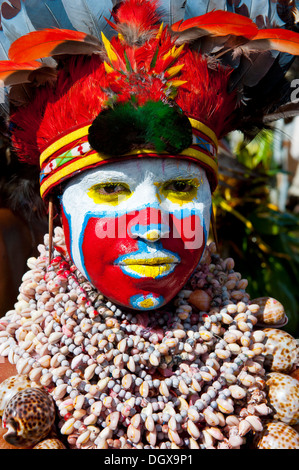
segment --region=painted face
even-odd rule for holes
[[[78,269],[100,292],[117,305],[139,310],[146,310],[159,307],[170,301],[184,285],[200,260],[207,238],[211,207],[211,194],[205,171],[195,164],[174,159],[157,159],[144,158],[109,164],[87,171],[71,180],[62,195],[62,217],[68,251]]]

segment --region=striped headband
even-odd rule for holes
[[[218,166],[217,159],[218,141],[214,132],[203,123],[192,118],[189,118],[192,128],[193,139],[191,145],[179,154],[173,155],[166,153],[155,153],[154,151],[145,149],[135,150],[118,157],[103,154],[99,154],[96,150],[92,149],[88,141],[88,132],[91,124],[87,124],[76,128],[55,140],[43,150],[40,156],[40,189],[41,195],[44,199],[53,188],[80,171],[107,163],[118,161],[123,161],[123,159],[144,157],[177,158],[192,161],[202,166],[207,171],[212,193],[215,189],[218,182]]]

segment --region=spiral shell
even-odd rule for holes
[[[283,305],[277,300],[271,297],[261,297],[253,300],[252,299],[252,303],[260,306],[259,310],[257,314],[258,321],[260,325],[270,326],[271,325],[279,327],[284,326],[287,322],[287,317]]]
[[[208,311],[210,307],[211,301],[212,300],[208,293],[203,290],[194,290],[190,295],[188,300],[196,307],[201,311]]]
[[[254,446],[259,449],[299,449],[299,433],[294,429],[290,426],[282,422],[278,421],[271,421],[264,424],[263,431],[255,433],[254,440]]]
[[[46,439],[40,442],[33,447],[33,449],[64,449],[66,448],[63,443],[59,440],[55,438],[48,438],[50,439]]]
[[[268,328],[263,330],[266,335],[265,350],[264,348],[263,354],[266,358],[266,363],[268,370],[275,372],[282,372],[287,373],[292,370],[294,366],[298,363],[299,357],[299,347],[297,341],[288,333],[282,330],[272,328]]]
[[[20,391],[13,396],[7,404],[4,410],[2,424],[3,427],[8,429],[7,433],[4,435],[4,439],[11,444],[16,446],[31,447],[47,436],[53,425],[55,417],[55,413],[54,402],[48,393],[42,389],[30,387]]]
[[[18,392],[26,388],[30,387],[30,382],[29,378],[25,375],[20,374],[9,377],[0,384],[0,416],[2,416],[6,405],[13,396]]]
[[[268,397],[270,404],[275,411],[274,418],[290,425],[296,425],[299,421],[299,382],[291,376],[281,373],[273,372],[268,375],[268,379],[266,383],[268,387]]]

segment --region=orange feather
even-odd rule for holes
[[[179,33],[192,28],[198,28],[216,36],[222,36],[231,35],[242,36],[247,38],[251,38],[255,36],[257,32],[257,27],[253,21],[248,18],[241,15],[225,11],[217,10],[212,11],[200,16],[191,18],[182,22],[182,21],[175,23],[171,26],[172,31]]]
[[[6,85],[18,82],[28,81],[26,80],[26,71],[28,74],[34,70],[40,68],[43,64],[37,61],[25,62],[20,63],[8,60],[3,60],[5,61],[0,61],[0,79],[4,81]],[[25,77],[24,79],[20,79],[20,76]],[[13,75],[15,75],[15,79],[12,79]]]
[[[53,56],[58,54],[91,53],[99,49],[100,45],[99,41],[95,38],[82,32],[62,29],[46,29],[39,31],[35,31],[21,37],[13,42],[8,52],[8,55],[11,60],[18,62],[25,62],[45,57]]]
[[[265,48],[287,53],[294,55],[299,55],[299,34],[289,30],[283,29],[274,28],[272,29],[265,29],[259,30],[255,37],[252,39],[248,45],[249,47],[253,46],[254,49],[259,49],[264,50]]]

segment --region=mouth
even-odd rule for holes
[[[116,264],[121,268],[123,272],[131,276],[139,278],[157,278],[165,276],[170,274],[175,269],[179,262],[179,258],[174,255],[165,254],[161,253],[158,253],[154,256],[151,255],[150,257],[148,253],[141,256],[131,255],[120,260]]]

